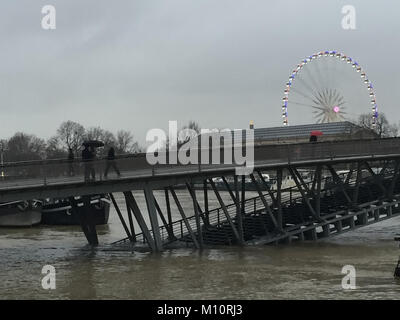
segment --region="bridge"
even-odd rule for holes
[[[353,140],[310,143],[280,144],[254,147],[254,172],[248,176],[239,176],[235,174],[236,165],[230,164],[148,165],[145,153],[117,157],[115,161],[122,173],[121,177],[111,176],[105,180],[103,175],[107,160],[99,159],[91,162],[96,172],[96,181],[84,181],[85,164],[79,161],[53,160],[7,163],[1,166],[0,201],[58,198],[69,198],[74,209],[75,197],[96,194],[109,194],[127,237],[117,242],[131,242],[133,247],[145,247],[152,251],[160,251],[178,243],[199,248],[209,245],[231,245],[262,244],[321,239],[400,215],[400,184],[398,180],[400,165],[400,139],[396,138]],[[89,211],[78,216],[89,244],[97,246],[98,240],[95,226]],[[192,210],[185,211],[175,190],[184,187],[193,202]],[[115,192],[124,193],[127,209],[127,218],[123,215],[114,197]],[[143,190],[146,201],[146,212],[140,209],[132,191]],[[154,195],[154,190],[163,190],[166,208],[164,213]],[[273,187],[263,177],[266,172],[277,177]],[[215,208],[210,208],[209,193],[213,193],[219,205]],[[173,221],[171,212],[173,203],[181,219]],[[283,180],[290,177],[294,186],[284,187]],[[246,191],[248,183],[252,184],[257,196]],[[230,199],[228,203],[221,195],[222,189],[227,191]],[[308,181],[302,174],[305,170],[311,174]],[[209,150],[199,150],[199,160],[204,152],[210,154]],[[135,233],[134,218],[141,231]],[[222,178],[223,184],[214,182],[216,177]],[[74,176],[68,175],[71,165],[74,170]],[[223,150],[219,150],[222,160],[224,156]],[[203,200],[197,200],[201,191]]]

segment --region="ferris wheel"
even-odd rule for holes
[[[364,71],[359,64],[350,57],[334,51],[321,51],[302,60],[293,71],[286,85],[282,102],[282,117],[284,126],[289,124],[289,113],[292,121],[307,123],[321,123],[354,120],[362,114],[370,112],[372,125],[376,124],[378,116],[378,109],[372,84]]]

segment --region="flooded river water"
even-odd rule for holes
[[[400,299],[400,283],[393,278],[393,273],[400,251],[393,239],[396,233],[400,233],[400,218],[394,218],[322,241],[287,245],[252,247],[221,247],[209,248],[200,252],[188,248],[169,250],[159,254],[132,252],[103,245],[93,251],[86,246],[86,240],[79,227],[53,227],[41,226],[25,229],[0,229],[0,299],[7,299],[368,299]],[[99,241],[104,245],[124,237],[123,229],[113,208],[108,225],[98,227]],[[46,290],[42,288],[42,267],[49,264],[56,268],[56,290]],[[344,290],[341,285],[344,276],[341,272],[344,265],[353,265],[356,270],[356,290]],[[191,200],[178,192],[184,207],[191,207]],[[139,205],[144,206],[144,197],[138,197]],[[123,206],[122,195],[117,195],[118,202]]]

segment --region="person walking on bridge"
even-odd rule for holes
[[[95,179],[95,173],[93,165],[94,155],[94,151],[89,149],[89,145],[85,145],[83,150],[82,151],[82,159],[84,166],[84,172],[85,182],[91,181],[90,177],[91,175],[93,182]]]
[[[112,146],[111,148],[110,146],[107,157],[107,162],[104,175],[104,178],[107,178],[108,172],[111,166],[114,170],[115,170],[119,178],[120,176],[120,172],[116,164],[115,155],[115,150]]]
[[[73,161],[74,163],[74,154],[72,148],[69,148],[68,157],[68,174],[69,176],[73,176],[75,175],[74,170]]]

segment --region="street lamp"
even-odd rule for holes
[[[7,149],[4,145],[4,141],[0,141],[0,154],[1,170],[0,175],[3,180],[5,176],[4,171],[4,151],[8,150]]]

